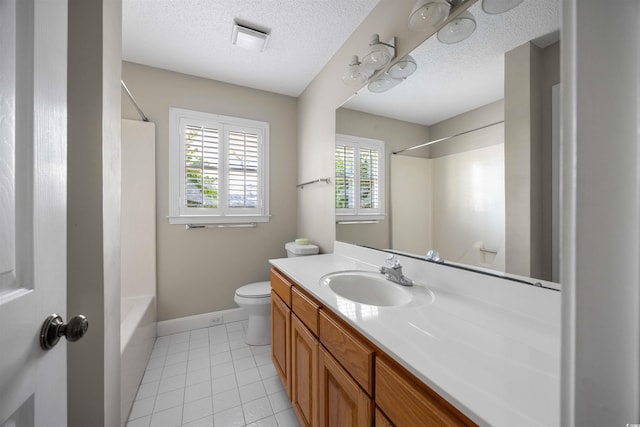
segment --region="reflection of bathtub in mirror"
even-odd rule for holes
[[[471,265],[498,271],[505,271],[505,262],[504,239],[496,249],[489,249],[483,242],[479,241],[475,242],[459,259],[454,261],[461,264]]]
[[[395,250],[417,254],[424,254],[430,249],[436,249],[445,260],[505,272],[504,244],[505,236],[504,136],[502,123],[466,136],[448,145],[453,150],[437,152],[428,158],[391,155],[391,201],[390,205],[392,246]],[[456,146],[466,149],[456,150]]]

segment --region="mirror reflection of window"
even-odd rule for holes
[[[383,141],[347,135],[336,135],[335,155],[335,197],[336,221],[360,221],[378,220],[384,218],[384,168],[385,146]]]

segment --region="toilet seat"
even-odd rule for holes
[[[242,286],[236,290],[235,294],[240,297],[247,298],[269,298],[271,290],[270,281],[265,281],[263,282],[258,282],[249,284]]]

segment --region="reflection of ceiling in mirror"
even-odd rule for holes
[[[418,64],[418,69],[413,75],[391,90],[384,93],[370,93],[365,87],[344,106],[352,109],[420,124],[430,125],[500,99],[504,97],[504,54],[530,40],[542,47],[557,41],[560,19],[560,0],[525,0],[521,5],[501,15],[489,15],[483,12],[480,0],[469,9],[476,19],[477,25],[475,32],[467,39],[457,44],[441,44],[434,35],[411,53]]]

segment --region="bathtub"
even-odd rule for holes
[[[157,334],[156,323],[156,303],[154,295],[122,298],[121,303],[121,426],[125,425],[139,385],[150,357]]]

